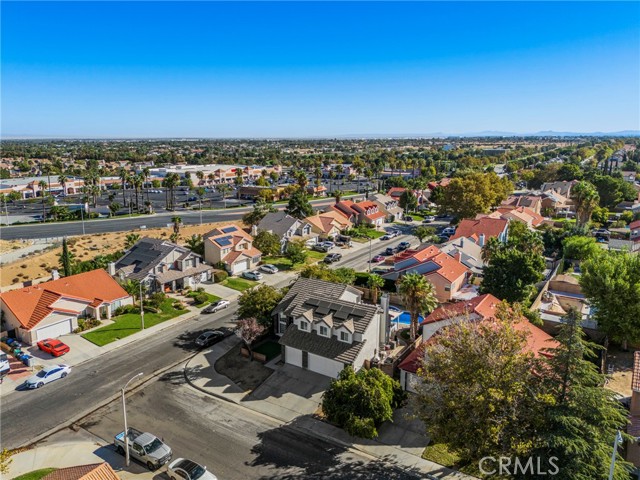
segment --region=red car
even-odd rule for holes
[[[380,255],[376,255],[371,259],[371,263],[377,263],[382,261],[386,258],[384,256]]]
[[[55,357],[61,356],[69,352],[70,350],[69,346],[58,340],[54,339],[45,339],[36,343],[40,351],[49,353]]]

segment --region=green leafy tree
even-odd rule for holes
[[[121,205],[117,202],[114,201],[109,204],[109,208],[110,214],[112,217],[116,215],[117,212],[121,209]]]
[[[569,260],[584,261],[603,252],[603,250],[597,243],[593,237],[579,236],[572,236],[563,240],[563,248],[564,258]]]
[[[609,217],[609,211],[607,208],[598,206],[594,208],[593,212],[591,217],[593,222],[595,222],[601,225],[605,224],[608,221]]]
[[[273,213],[277,211],[271,204],[265,202],[260,199],[254,205],[252,210],[244,215],[242,221],[246,224],[251,226],[258,225],[263,218],[269,213]]]
[[[581,180],[583,176],[583,172],[579,165],[565,163],[558,169],[557,176],[558,174],[557,180],[564,181]]]
[[[627,420],[627,413],[617,400],[615,392],[603,387],[605,379],[593,362],[596,358],[595,350],[600,347],[585,340],[585,335],[580,324],[580,314],[573,310],[565,317],[556,340],[559,344],[556,348],[548,349],[548,355],[543,356],[543,367],[538,371],[545,372],[539,377],[543,394],[539,396],[542,416],[538,428],[539,436],[536,440],[532,456],[544,459],[556,456],[562,478],[581,480],[589,480],[608,477],[612,450],[612,444],[618,430],[623,430]],[[631,465],[618,455],[613,479],[628,480]]]
[[[385,281],[382,277],[376,274],[369,274],[367,281],[367,286],[371,292],[371,299],[373,304],[378,304],[378,298],[380,289],[384,286]]]
[[[435,309],[437,305],[437,300],[435,296],[435,288],[424,276],[418,273],[409,273],[402,276],[398,281],[398,291],[402,297],[405,306],[409,312],[411,317],[410,332],[410,337],[413,341],[417,338],[419,327],[419,315],[428,313]]]
[[[140,239],[140,235],[135,233],[130,233],[132,234],[128,234],[125,238],[125,248],[128,249],[130,248],[137,243]]]
[[[605,252],[591,258],[581,264],[580,285],[589,302],[595,309],[595,318],[600,329],[608,335],[613,340],[622,343],[625,349],[628,341],[635,343],[640,341],[640,255],[624,252]]]
[[[597,191],[593,185],[586,181],[582,181],[573,186],[571,193],[571,197],[575,204],[578,227],[585,227],[590,220],[592,212],[598,205],[600,197]]]
[[[527,302],[535,291],[535,283],[539,282],[543,277],[542,273],[545,267],[545,261],[541,255],[513,248],[499,249],[490,256],[489,263],[484,269],[484,277],[480,289],[481,293],[490,293],[503,300],[510,302]]]
[[[300,271],[300,277],[317,279],[335,283],[342,283],[352,285],[355,281],[355,270],[345,267],[334,269],[329,268],[326,264],[322,263],[307,265]]]
[[[259,286],[243,291],[238,300],[238,309],[237,314],[239,318],[247,318],[251,317],[256,318],[259,323],[266,327],[271,327],[273,323],[271,313],[283,297],[282,292],[274,287],[264,284],[257,285]]]
[[[347,366],[340,373],[337,379],[333,380],[323,395],[322,402],[322,409],[329,420],[343,428],[351,435],[370,439],[378,436],[377,428],[384,422],[392,419],[394,408],[398,408],[405,399],[404,393],[398,382],[376,368],[367,369],[362,367],[356,374],[351,366]]]
[[[400,197],[399,202],[399,206],[406,212],[410,212],[414,211],[418,206],[418,201],[416,195],[410,189],[406,189]]]
[[[303,240],[293,240],[288,242],[285,252],[285,256],[291,261],[293,265],[303,263],[305,262],[308,255],[308,251],[305,244]]]
[[[198,234],[194,234],[185,241],[187,245],[190,250],[199,255],[204,255],[204,241],[202,235]]]
[[[476,463],[484,456],[509,456],[522,452],[531,441],[534,433],[529,412],[536,397],[531,395],[535,366],[533,355],[525,352],[526,335],[514,327],[521,319],[521,312],[503,303],[498,307],[494,320],[482,322],[462,320],[440,330],[436,341],[425,344],[424,360],[418,372],[421,381],[417,385],[416,407],[418,416],[422,419],[429,435],[435,442],[444,444],[460,455],[463,463]]]
[[[74,254],[69,250],[66,237],[62,241],[62,251],[60,255],[59,262],[62,268],[65,277],[71,276],[73,273],[73,266],[75,258]]]
[[[448,212],[459,218],[473,218],[480,213],[487,213],[491,207],[499,205],[513,190],[513,185],[506,177],[500,178],[494,173],[480,173],[474,172],[461,177],[455,178],[434,197],[431,199],[438,204],[441,211]]]
[[[434,236],[435,236],[435,230],[433,227],[429,227],[421,225],[414,230],[413,234],[419,241],[421,243],[426,239],[430,238]]]
[[[307,217],[313,215],[313,209],[306,196],[302,189],[297,189],[291,196],[289,200],[288,205],[285,210],[287,214],[288,214],[295,218],[302,219]]]
[[[275,256],[281,254],[281,239],[277,234],[266,231],[261,231],[254,237],[254,241],[253,243],[254,247],[261,251],[265,256]]]

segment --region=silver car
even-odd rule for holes
[[[277,273],[279,271],[277,267],[273,265],[269,264],[265,264],[265,265],[260,266],[259,270],[266,273],[273,274]]]
[[[39,388],[46,384],[61,378],[65,378],[71,371],[71,366],[63,364],[46,367],[38,372],[37,374],[30,377],[25,381],[25,386],[30,389]]]

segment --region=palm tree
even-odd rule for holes
[[[149,186],[150,172],[150,168],[145,166],[142,170],[142,175],[144,179],[144,181],[146,185],[145,189],[146,191],[147,203],[149,203]]]
[[[218,185],[217,190],[222,194],[222,198],[224,205],[225,209],[226,207],[226,193],[230,190],[230,186],[225,183],[221,183],[223,184]]]
[[[47,176],[47,185],[49,196],[51,193],[51,182],[50,177],[52,170],[52,168],[50,164],[45,164],[42,170]]]
[[[402,297],[405,306],[409,312],[411,317],[410,334],[411,341],[414,341],[417,337],[419,326],[419,315],[422,313],[428,313],[435,309],[437,305],[434,286],[425,277],[418,273],[409,273],[401,277],[398,284],[398,290]]]
[[[125,207],[127,207],[126,196],[125,197],[126,191],[127,182],[129,182],[130,178],[129,172],[123,167],[122,166],[119,172],[119,179],[120,177],[122,183],[123,205]]]
[[[173,216],[171,220],[173,224],[173,235],[174,233],[176,240],[179,236],[180,230],[181,223],[182,225],[182,220],[180,216]]]
[[[198,183],[199,187],[201,183],[205,176],[204,172],[202,171],[197,171],[196,173],[196,177],[197,177],[199,181]]]
[[[243,170],[240,168],[236,168],[236,175],[234,180],[236,185],[240,187],[243,183]]]
[[[214,183],[215,178],[215,174],[213,173],[209,173],[207,176],[208,181],[206,182],[210,185]]]
[[[166,208],[169,210],[173,210],[175,201],[174,195],[174,191],[175,187],[180,183],[180,176],[176,173],[172,173],[164,177],[163,184],[166,188]]]
[[[128,249],[132,247],[140,238],[140,235],[135,233],[131,233],[126,236],[125,241],[125,248]]]
[[[370,274],[367,281],[367,285],[371,292],[372,303],[377,304],[378,300],[379,289],[384,286],[385,281],[382,277],[376,274]]]
[[[140,211],[139,206],[138,191],[140,190],[141,191],[144,184],[144,177],[142,173],[133,176],[132,181],[134,186],[135,192],[136,205],[136,209],[138,212]]]
[[[42,215],[42,221],[45,222],[46,220],[46,214],[45,199],[47,195],[46,189],[47,187],[47,182],[43,180],[38,181],[38,185],[41,191],[42,207],[43,212]]]
[[[66,196],[66,184],[68,179],[66,175],[62,174],[61,173],[58,177],[58,181],[59,183],[62,187],[63,192],[63,196]]]
[[[598,206],[600,198],[596,188],[590,182],[582,181],[573,186],[571,193],[571,197],[575,204],[576,209],[577,225],[579,227],[584,227],[589,222],[592,213],[596,206]]]

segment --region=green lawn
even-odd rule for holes
[[[45,468],[29,472],[17,477],[14,477],[14,480],[38,480],[52,472],[58,469],[57,468],[53,468]]]
[[[242,292],[255,286],[259,283],[258,282],[242,278],[238,278],[230,277],[220,284],[222,285]]]
[[[450,451],[446,444],[430,444],[423,450],[422,458],[444,466],[448,468],[459,470],[463,473],[480,478],[485,478],[478,469],[477,465],[471,464],[464,465],[460,464],[460,457],[454,452]]]
[[[111,317],[114,323],[87,333],[81,336],[86,339],[99,346],[103,346],[119,339],[124,338],[141,330],[141,319],[139,314],[133,313],[128,313],[115,317]],[[171,304],[176,300],[168,298],[160,305],[159,313],[145,313],[144,318],[145,328],[151,327],[158,324],[188,312],[188,310],[176,310]]]
[[[221,298],[217,296],[206,292],[197,292],[193,291],[195,292],[190,292],[187,296],[187,297],[192,298],[199,294],[204,294],[207,296],[207,300],[203,303],[199,304],[195,304],[196,307],[202,307],[211,303],[217,302]]]
[[[316,251],[312,250],[308,250],[308,255],[304,264],[296,264],[294,267],[291,262],[288,258],[284,257],[273,257],[271,256],[262,258],[262,264],[270,264],[276,266],[279,270],[283,271],[294,270],[299,270],[303,268],[306,264],[312,264],[317,262],[323,260],[326,255],[326,253]]]
[[[253,351],[260,353],[266,356],[267,361],[272,359],[281,354],[281,345],[277,341],[269,340],[254,348],[253,347]]]

